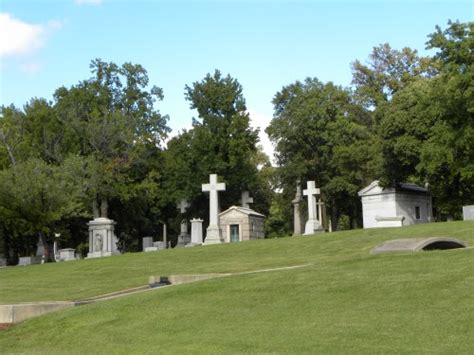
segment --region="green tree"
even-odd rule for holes
[[[84,206],[82,202],[83,182],[80,178],[81,164],[80,159],[75,156],[66,160],[62,166],[54,166],[36,158],[32,158],[0,171],[0,216],[8,224],[13,224],[16,229],[31,235],[38,234],[43,241],[44,245],[47,245],[47,238],[53,230],[56,223],[62,219],[74,216],[78,216],[84,213]]]
[[[25,114],[13,105],[7,107],[3,106],[0,107],[0,168],[5,168],[15,164],[19,161],[21,161],[27,158],[30,151],[28,144]]]
[[[434,58],[440,62],[440,74],[433,83],[431,87],[430,98],[437,119],[431,130],[430,135],[421,149],[421,157],[418,172],[425,177],[430,184],[438,202],[438,209],[441,215],[458,217],[460,213],[460,205],[474,202],[474,56],[473,52],[474,44],[474,23],[448,22],[448,26],[443,32],[438,26],[435,33],[429,35],[428,48],[437,50]]]
[[[355,95],[357,99],[367,107],[377,107],[383,103],[389,101],[395,93],[405,87],[415,79],[421,77],[431,77],[437,73],[437,69],[435,64],[429,57],[419,57],[416,50],[405,47],[401,51],[394,49],[387,43],[385,43],[373,48],[372,52],[369,56],[369,60],[367,64],[363,64],[357,59],[352,65],[352,70],[353,76],[352,83],[355,87]]]
[[[341,212],[350,215],[354,221],[360,218],[360,208],[356,192],[368,182],[377,169],[378,141],[371,133],[367,125],[368,112],[353,102],[349,91],[330,83],[324,84],[318,80],[307,78],[304,83],[298,82],[285,87],[275,95],[273,102],[275,108],[274,118],[267,129],[270,139],[275,143],[277,163],[285,200],[289,207],[294,194],[294,188],[296,180],[315,180],[317,185],[322,188],[324,199],[330,209],[332,222],[335,228]],[[289,219],[292,213],[288,213]]]
[[[66,127],[74,132],[77,139],[76,146],[80,155],[89,157],[90,190],[94,216],[107,216],[110,198],[118,198],[120,193],[125,193],[131,182],[128,174],[145,161],[139,157],[147,154],[151,150],[158,150],[169,129],[166,125],[168,117],[161,115],[153,103],[163,98],[162,90],[154,85],[148,92],[149,79],[146,71],[142,66],[125,63],[120,67],[113,63],[107,63],[97,59],[90,66],[94,76],[68,89],[61,87],[55,93],[55,108],[59,119]]]
[[[193,203],[188,213],[205,218],[209,198],[201,190],[201,184],[207,182],[211,173],[217,174],[227,185],[225,193],[221,194],[221,207],[225,208],[238,203],[242,190],[249,190],[257,202],[254,207],[264,214],[268,211],[270,200],[270,187],[259,170],[269,162],[257,145],[258,139],[258,131],[251,128],[249,116],[247,112],[241,86],[237,80],[228,75],[224,77],[217,69],[213,75],[209,74],[201,81],[185,87],[185,94],[191,108],[197,111],[198,117],[193,119],[193,128],[182,132],[168,142],[168,148],[164,155],[165,167],[163,183],[169,199],[168,203],[174,206],[179,199],[186,198]]]
[[[435,198],[435,205],[440,218],[451,216],[458,217],[460,213],[460,206],[465,203],[471,203],[474,198],[474,103],[474,72],[472,48],[474,44],[472,32],[473,25],[449,22],[447,30],[442,31],[438,26],[435,33],[429,35],[428,48],[438,50],[431,61],[437,65],[438,74],[430,78],[415,77],[404,87],[395,93],[391,101],[379,106],[378,111],[381,118],[378,131],[383,142],[383,151],[384,159],[383,180],[386,185],[393,185],[405,181],[411,181],[422,184],[428,182]]]

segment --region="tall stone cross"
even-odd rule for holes
[[[319,232],[323,231],[323,229],[320,222],[317,218],[316,202],[317,198],[316,196],[320,194],[320,189],[315,187],[315,181],[307,181],[307,189],[303,190],[303,195],[308,196],[308,220],[305,226],[305,235],[310,235]]]
[[[217,183],[217,174],[210,174],[210,183],[202,185],[202,192],[209,192],[210,199],[209,218],[209,225],[207,229],[206,238],[204,244],[214,244],[223,242],[222,236],[222,232],[220,228],[219,223],[218,212],[219,208],[218,191],[225,191],[226,187],[225,183]]]
[[[191,206],[190,205],[189,203],[186,199],[182,199],[177,205],[177,208],[181,210],[180,211],[181,213],[185,213],[187,208]]]
[[[249,204],[254,202],[253,198],[249,196],[249,191],[243,191],[241,195],[241,203],[242,207],[249,208],[250,208]]]

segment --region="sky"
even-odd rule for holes
[[[61,86],[69,87],[92,76],[89,67],[91,60],[98,58],[121,65],[125,62],[140,64],[149,72],[150,84],[163,88],[165,99],[156,105],[162,114],[170,115],[169,125],[176,135],[182,128],[191,128],[192,118],[198,114],[191,110],[183,95],[185,86],[201,80],[216,69],[237,79],[241,83],[253,126],[261,129],[260,138],[266,152],[272,155],[272,147],[263,131],[273,116],[272,97],[285,86],[308,77],[315,77],[324,82],[330,81],[343,86],[351,85],[351,63],[358,59],[365,63],[373,47],[388,42],[393,48],[400,49],[407,46],[418,50],[420,54],[431,54],[424,49],[428,34],[433,33],[436,25],[445,28],[449,19],[464,22],[473,21],[474,1],[393,1],[308,1],[258,0],[224,1],[78,0],[0,0],[0,105],[14,104],[20,108],[33,97],[43,97],[51,101],[55,90]]]

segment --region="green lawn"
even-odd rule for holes
[[[166,274],[245,271],[311,263],[308,267],[297,269],[233,276],[166,288],[96,304],[73,308],[26,321],[8,330],[0,331],[0,352],[95,353],[165,352],[170,353],[402,353],[472,353],[474,346],[474,249],[466,249],[398,254],[369,255],[370,249],[386,240],[411,237],[450,236],[474,245],[474,222],[450,222],[393,229],[361,230],[328,234],[320,236],[246,242],[238,244],[191,248],[154,253],[125,255],[117,257],[0,270],[0,303],[42,300],[64,300],[77,299],[145,284],[149,275]]]

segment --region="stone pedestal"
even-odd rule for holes
[[[180,234],[179,234],[178,238],[178,242],[176,246],[177,247],[183,247],[191,242],[191,237],[188,233],[188,225],[187,220],[183,219],[181,222]]]
[[[215,244],[219,244],[224,242],[222,235],[222,231],[218,225],[209,225],[206,231],[206,238],[204,244],[206,245]]]
[[[89,229],[89,252],[87,257],[90,258],[109,256],[120,254],[120,253],[117,247],[117,239],[114,233],[114,227],[116,222],[107,218],[101,217],[93,220],[88,223]]]
[[[320,223],[317,219],[311,219],[307,221],[305,225],[305,235],[310,235],[318,233],[323,233],[324,231],[324,229]]]
[[[185,246],[189,246],[200,245],[203,243],[203,226],[202,228],[203,220],[201,219],[192,219],[191,222],[191,242]]]

